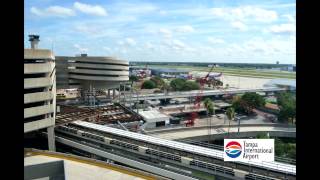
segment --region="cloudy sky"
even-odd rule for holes
[[[275,63],[275,62],[295,64],[296,58],[296,5],[295,1],[281,0],[167,0],[86,0],[74,1],[70,0],[25,0],[25,18],[24,22],[25,36],[24,43],[25,47],[30,47],[28,40],[28,34],[40,34],[40,48],[53,49],[56,55],[73,55],[81,53],[87,53],[94,56],[114,56],[131,61],[163,61],[202,62],[228,62],[251,63]]]

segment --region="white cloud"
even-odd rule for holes
[[[234,21],[236,22],[231,22],[231,25],[232,27],[241,31],[246,31],[248,28],[245,24],[239,21]]]
[[[35,7],[31,7],[30,12],[38,16],[47,17],[54,16],[58,17],[62,17],[75,16],[75,12],[72,9],[66,8],[59,6],[51,6],[45,9],[42,9],[42,10]]]
[[[88,52],[88,48],[85,48],[81,46],[78,44],[74,44],[74,47],[81,53],[87,53]]]
[[[94,5],[86,4],[78,2],[75,2],[74,4],[74,8],[84,13],[92,15],[101,16],[107,16],[107,12],[103,7],[98,5]]]
[[[132,46],[136,45],[136,41],[134,39],[130,38],[126,38],[125,40],[126,44],[130,45],[128,46]]]
[[[183,26],[177,27],[176,30],[178,32],[187,33],[194,32],[195,31],[193,27],[189,25],[185,25]]]
[[[208,42],[212,43],[213,44],[221,44],[226,42],[222,39],[213,37],[208,37]]]
[[[182,42],[179,40],[173,40],[172,43],[172,48],[176,49],[179,50],[177,49],[182,49],[186,47],[186,45]]]
[[[172,36],[172,32],[168,29],[164,28],[161,28],[160,27],[159,32],[163,37],[167,38],[171,38]]]
[[[112,50],[111,48],[107,47],[103,47],[104,50],[110,53]]]
[[[290,23],[294,23],[296,20],[296,16],[291,14],[285,14],[287,15],[283,15],[283,17],[286,17]]]
[[[136,41],[132,38],[126,38],[123,40],[121,40],[117,42],[118,45],[123,46],[135,46],[136,45]]]
[[[151,50],[155,50],[155,48],[153,44],[149,42],[147,42],[144,44],[144,48]]]
[[[122,11],[128,14],[137,14],[135,15],[150,13],[155,11],[159,8],[157,7],[152,4],[142,4],[136,5],[138,4],[121,3],[120,5],[119,3],[121,10]]]
[[[158,12],[160,13],[159,14],[164,16],[167,15],[167,11],[163,10],[162,10]]]
[[[235,21],[237,20],[244,21],[251,19],[260,22],[270,22],[274,21],[278,19],[278,15],[276,11],[274,11],[263,9],[258,7],[250,6],[242,6],[244,7],[228,8],[212,8],[210,13],[214,16],[226,19],[226,20]]]
[[[277,34],[290,34],[295,32],[296,30],[296,26],[293,24],[279,24],[281,25],[277,25],[271,26],[268,30],[269,32]]]

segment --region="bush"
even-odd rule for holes
[[[175,91],[179,91],[182,90],[183,87],[186,82],[186,81],[185,79],[175,78],[177,79],[173,79],[170,83],[170,87]]]
[[[188,81],[182,86],[182,90],[185,91],[192,90],[196,90],[200,89],[200,88],[199,84],[193,81]]]
[[[141,87],[141,89],[151,89],[156,88],[156,84],[152,81],[151,80],[147,80],[145,81],[144,81]]]
[[[265,99],[260,95],[256,93],[251,93],[251,92],[249,93],[245,93],[242,97],[238,97],[234,99],[232,105],[234,109],[238,112],[240,112],[248,114],[252,113],[252,109],[262,107],[266,106],[265,105]]]
[[[187,81],[184,79],[176,78],[178,79],[175,79],[170,82],[170,86],[173,90],[178,91],[183,91],[196,90],[200,89],[200,85],[197,82],[193,81]]]

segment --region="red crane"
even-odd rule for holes
[[[198,111],[200,108],[201,101],[203,94],[204,85],[207,83],[208,79],[209,76],[215,66],[216,65],[212,65],[211,69],[210,70],[206,76],[205,77],[201,77],[199,81],[200,85],[200,89],[199,92],[196,97],[194,104],[194,108],[193,108],[195,111],[191,113],[190,114],[190,119],[186,122],[186,126],[193,126],[194,124],[195,119],[198,117]]]

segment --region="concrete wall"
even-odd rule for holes
[[[54,57],[53,53],[49,50],[43,49],[25,49],[24,52],[24,107],[24,133],[28,132],[49,127],[53,126],[55,123],[55,95],[56,91],[55,86],[55,82],[56,78],[55,73],[55,64]]]

